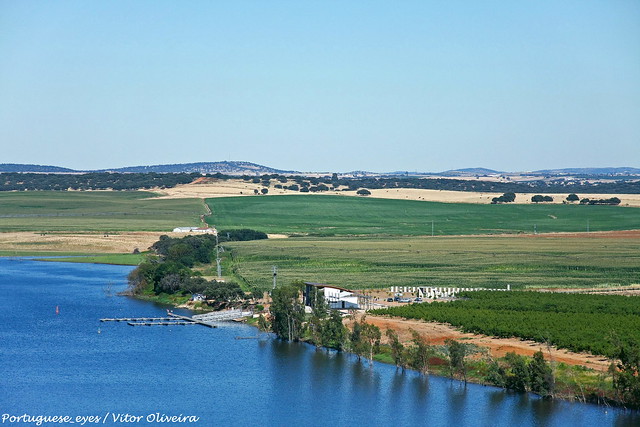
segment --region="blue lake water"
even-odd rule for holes
[[[167,308],[125,297],[109,295],[108,288],[118,291],[124,289],[130,267],[40,262],[26,259],[0,258],[0,417],[27,414],[31,416],[96,416],[100,424],[111,425],[287,426],[291,425],[344,426],[394,425],[403,426],[639,426],[639,413],[585,404],[543,400],[533,395],[517,394],[490,387],[463,384],[440,377],[423,377],[413,372],[399,372],[392,366],[376,363],[372,367],[348,354],[320,351],[306,345],[284,343],[266,336],[261,339],[235,339],[257,335],[256,329],[240,324],[222,324],[216,330],[198,326],[132,327],[124,323],[100,323],[98,319],[108,317],[156,317],[165,315]],[[164,416],[198,416],[197,422],[160,422]],[[133,422],[114,421],[114,414],[127,414],[142,418]],[[13,418],[0,419],[0,425],[27,425]]]

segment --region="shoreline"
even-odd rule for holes
[[[129,296],[142,301],[151,302],[177,308],[188,310],[194,313],[199,311],[191,307],[185,307],[186,296],[180,296],[180,301],[165,299],[160,295],[127,295],[119,294],[123,296]],[[598,404],[612,404],[612,401],[608,399],[602,400],[606,392],[603,390],[602,396],[593,394],[587,400],[583,395],[582,399],[575,393],[568,395],[561,394],[555,397],[562,400],[575,401],[587,401]],[[462,380],[450,376],[446,374],[447,363],[435,365],[427,375],[435,375],[456,380],[462,382]],[[469,375],[468,382],[484,385],[496,386],[487,382],[484,378],[477,376]],[[51,259],[48,261],[63,262],[87,263],[86,259],[87,254],[83,255],[73,255],[79,257],[71,261],[67,260]],[[374,356],[372,361],[376,361],[393,365],[395,363],[385,360],[387,353],[383,351],[378,353]],[[113,265],[131,265],[133,264],[111,263],[103,263]],[[300,341],[310,344],[314,344],[308,340],[304,339]],[[110,255],[90,255],[88,256],[107,257]],[[482,338],[482,336],[475,334],[470,334],[477,337]],[[28,257],[28,255],[14,256],[15,257]],[[372,316],[367,319],[375,318],[379,318],[379,316]],[[581,364],[576,364],[572,366],[585,366]],[[621,404],[616,404],[616,406],[625,407]],[[404,318],[404,323],[408,325],[408,322]],[[248,322],[243,322],[255,327]],[[209,310],[203,310],[199,312],[204,312]],[[398,323],[403,323],[400,319]],[[426,336],[427,340],[430,337]],[[430,322],[423,322],[427,324]],[[352,352],[346,351],[352,354]],[[322,349],[330,350],[325,348]]]
[[[580,397],[577,393],[552,395],[551,397],[546,397],[531,391],[520,392],[504,387],[497,386],[478,376],[474,376],[472,372],[468,371],[467,381],[447,374],[448,364],[442,364],[431,366],[428,372],[423,373],[409,367],[403,367],[399,366],[387,359],[388,355],[385,351],[373,354],[373,359],[369,359],[364,356],[358,357],[354,352],[347,350],[336,350],[332,348],[321,346],[317,346],[309,339],[303,338],[296,342],[315,348],[316,351],[333,352],[340,352],[348,354],[352,357],[357,358],[358,362],[365,364],[369,363],[371,367],[375,363],[382,363],[386,365],[395,366],[396,370],[407,371],[426,377],[434,376],[455,381],[465,386],[469,383],[493,388],[507,392],[512,392],[520,394],[531,394],[543,399],[557,400],[572,403],[578,403],[594,405],[600,407],[607,407],[609,406],[622,409],[627,411],[638,412],[638,409],[628,408],[616,401],[605,397],[592,394]],[[261,333],[266,333],[271,335],[272,339],[279,339],[273,332],[267,331],[263,331],[255,324],[245,321],[242,322],[255,328]],[[382,345],[385,349],[389,346],[386,343]],[[532,357],[525,356],[528,361]]]

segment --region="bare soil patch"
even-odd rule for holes
[[[48,233],[44,234],[28,232],[11,232],[7,233],[0,233],[0,250],[5,251],[32,252],[69,252],[92,253],[131,253],[136,248],[143,252],[159,239],[160,235],[183,236],[185,233],[133,232],[122,232],[115,234],[89,233]]]

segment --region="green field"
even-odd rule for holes
[[[596,231],[640,229],[640,209],[616,206],[542,205],[435,203],[431,202],[379,199],[359,197],[313,195],[309,196],[277,196],[206,199],[214,215],[208,221],[219,228],[251,228],[270,233],[298,234],[323,236],[342,235],[404,235],[411,236],[432,234],[432,220],[434,236],[448,235],[533,233],[535,226],[538,233],[561,232]]]
[[[62,231],[76,232],[81,231],[113,232],[120,231],[170,231],[177,226],[196,226],[200,224],[199,216],[205,213],[205,207],[200,199],[152,199],[155,193],[139,191],[94,191],[72,192],[34,191],[32,192],[0,192],[0,232],[21,231],[47,232]]]
[[[224,274],[234,271],[238,277],[249,283],[264,287],[270,287],[272,266],[278,266],[278,278],[283,283],[299,280],[326,283],[356,289],[395,286],[435,286],[504,288],[508,284],[515,288],[560,287],[586,287],[640,284],[640,239],[615,239],[533,236],[457,236],[453,237],[419,237],[296,238],[226,243]]]

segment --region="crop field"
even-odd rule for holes
[[[0,192],[0,232],[25,231],[44,232],[67,231],[107,232],[124,231],[170,231],[177,226],[199,226],[199,216],[205,213],[205,207],[200,199],[152,199],[155,193],[139,191],[124,192],[104,191],[69,192],[34,191],[30,192]]]
[[[429,321],[445,322],[460,327],[465,331],[500,337],[518,337],[551,344],[578,352],[585,351],[610,357],[613,353],[613,347],[611,343],[612,333],[624,342],[637,338],[637,334],[640,329],[640,299],[621,296],[512,292],[493,292],[485,291],[463,293],[466,299],[445,303],[424,303],[386,309],[374,310],[373,314],[390,315]]]
[[[252,228],[268,233],[298,234],[322,236],[359,235],[404,235],[411,236],[432,234],[433,221],[433,235],[508,234],[527,233],[574,232],[640,229],[640,209],[620,206],[541,205],[479,204],[445,203],[321,195],[304,196],[272,196],[206,199],[213,213],[209,222],[220,228]]]
[[[371,288],[383,288],[391,286],[436,286],[505,288],[508,283],[514,288],[557,287],[561,288],[627,285],[640,283],[640,239],[629,238],[607,239],[584,237],[512,236],[457,236],[453,237],[419,237],[302,238],[274,239],[258,241],[225,243],[226,248],[224,269],[231,270],[249,283],[264,287],[270,287],[272,266],[278,266],[278,277],[283,283],[298,280],[326,283],[354,289]]]

